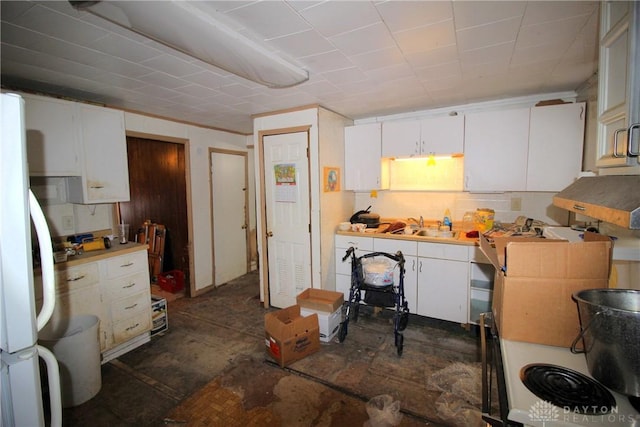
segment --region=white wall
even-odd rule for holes
[[[556,225],[568,225],[569,213],[565,210],[553,206],[552,199],[556,193],[544,192],[489,193],[485,194],[462,192],[394,191],[377,191],[377,198],[372,198],[369,193],[355,193],[355,210],[365,209],[371,204],[371,211],[377,213],[386,218],[402,218],[423,216],[425,220],[442,220],[446,209],[450,209],[455,227],[456,222],[460,223],[465,212],[474,211],[479,208],[490,208],[496,211],[496,220],[506,222],[513,222],[518,216],[522,215]],[[521,210],[512,210],[512,199],[520,200]]]
[[[223,148],[251,152],[247,146],[250,141],[250,136],[239,135],[146,116],[133,113],[125,112],[125,124],[126,130],[157,136],[161,141],[163,137],[180,138],[188,140],[185,149],[190,172],[191,211],[193,258],[192,263],[193,267],[192,276],[197,291],[213,285],[214,281],[211,263],[213,251],[211,237],[212,233],[210,217],[209,159],[208,148]],[[255,228],[255,206],[250,199],[250,229]],[[250,172],[249,178],[254,177]],[[250,188],[254,184],[250,181]]]

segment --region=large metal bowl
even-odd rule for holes
[[[572,352],[585,352],[589,372],[597,380],[611,389],[626,395],[640,397],[640,290],[618,289],[590,289],[573,293],[573,299],[577,302],[581,328],[581,332],[572,345]],[[575,348],[581,339],[583,343],[583,351]]]

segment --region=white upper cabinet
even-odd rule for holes
[[[128,168],[124,115],[122,111],[105,108],[84,104],[78,104],[83,145],[82,162],[82,177],[73,177],[68,179],[68,198],[70,202],[86,204],[99,203],[110,203],[130,200]]]
[[[548,106],[532,107],[530,114],[530,127],[528,148],[526,191],[560,191],[573,182],[582,170],[582,160],[585,118],[585,103],[572,103]]]
[[[464,190],[480,192],[517,191],[526,191],[529,126],[529,108],[518,108],[509,110],[489,111],[470,113],[465,116],[464,171]]]
[[[596,163],[599,168],[607,168],[600,173],[616,173],[616,166],[621,173],[640,173],[639,161],[640,141],[640,73],[638,66],[640,59],[640,4],[633,2],[614,1],[601,3],[598,112],[598,158]],[[629,170],[629,166],[635,166],[634,170]]]
[[[28,162],[30,176],[79,176],[81,172],[78,153],[79,145],[78,121],[74,103],[67,101],[21,94],[25,101],[25,118]]]
[[[92,204],[126,201],[130,200],[128,169],[124,115],[123,111],[81,103],[27,94],[21,94],[25,100],[25,116],[27,139],[27,152],[30,176],[49,176],[66,177],[67,187],[67,201],[71,203]]]
[[[440,155],[447,154],[462,153],[464,145],[464,116],[443,116],[426,118],[419,120],[409,120],[384,122],[382,126],[382,157],[404,157],[425,156],[431,154]]]
[[[377,189],[389,189],[388,160],[382,159],[381,152],[381,123],[368,124],[345,127],[344,131],[345,141],[345,190],[362,191],[367,191]]]

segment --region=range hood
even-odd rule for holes
[[[640,229],[640,175],[611,175],[607,176],[582,177],[553,197],[553,205],[606,222],[630,229]]]

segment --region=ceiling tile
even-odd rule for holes
[[[310,56],[335,50],[334,45],[328,40],[315,30],[310,30],[269,40],[269,44],[275,46],[295,58]]]
[[[346,55],[356,55],[397,46],[395,42],[385,25],[380,22],[369,26],[360,28],[356,30],[340,34],[329,39],[340,51]]]
[[[375,4],[384,22],[392,32],[397,32],[433,24],[442,21],[453,19],[453,12],[451,3],[443,1],[389,1]]]
[[[565,19],[527,26],[523,26],[517,40],[516,49],[522,49],[542,45],[549,45],[560,44],[566,48],[573,42],[576,36],[588,20],[588,15],[574,17]]]
[[[463,29],[457,31],[456,33],[459,50],[462,52],[486,47],[516,40],[520,26],[521,17],[515,17],[491,23]]]
[[[453,22],[453,20],[447,20],[438,23],[410,30],[399,32],[394,34],[400,48],[404,54],[409,54],[427,51],[434,49],[456,44],[456,40]]]
[[[371,2],[367,1],[326,1],[300,11],[301,16],[307,20],[310,24],[326,37],[330,37],[345,32],[370,25],[379,22],[380,18],[375,8]]]
[[[526,12],[522,24],[525,26],[560,20],[577,16],[590,15],[597,11],[598,7],[598,2],[580,0],[582,1],[564,1],[542,2],[534,1],[528,2]]]
[[[330,71],[344,69],[353,67],[353,63],[343,54],[336,50],[323,53],[302,58],[298,60],[305,65],[309,70],[313,70],[316,73],[324,73]]]
[[[274,38],[309,30],[310,26],[286,3],[282,2],[253,2],[227,12],[226,16],[243,25],[252,32],[259,34],[263,40]]]
[[[172,76],[181,78],[188,75],[192,75],[202,71],[202,67],[194,63],[190,63],[182,60],[172,55],[162,54],[148,60],[140,61],[141,64],[147,67],[164,72]]]
[[[442,64],[449,63],[458,59],[458,52],[457,45],[453,44],[443,47],[422,52],[417,52],[405,55],[405,57],[412,66],[417,68]]]
[[[529,2],[521,1],[453,1],[454,16],[457,30],[486,24],[516,17],[522,17]]]
[[[405,58],[397,47],[395,47],[370,52],[358,55],[352,56],[351,59],[362,71],[386,67],[394,65],[406,63]]]

